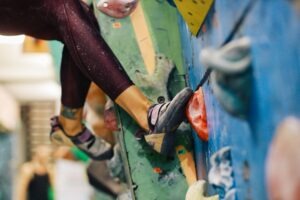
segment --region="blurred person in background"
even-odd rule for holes
[[[93,199],[94,194],[94,190],[89,184],[86,170],[86,165],[89,161],[89,157],[75,147],[60,146],[54,151],[53,156],[54,160],[53,167],[54,193],[54,200],[89,200]]]
[[[53,184],[52,177],[50,160],[52,151],[50,147],[46,146],[39,146],[34,149],[34,153],[31,161],[23,164],[20,171],[18,179],[17,194],[17,200],[52,200],[51,193],[51,189]]]
[[[113,159],[106,161],[94,161],[89,158],[85,153],[74,147],[61,146],[54,151],[54,186],[55,196],[54,194],[56,200],[62,199],[63,200],[74,200],[78,199],[82,200],[89,199],[95,196],[97,197],[101,194],[105,194],[115,199],[117,196],[122,194],[126,191],[127,187],[125,183],[123,183],[115,179],[124,178],[120,174],[119,169],[122,165],[121,161],[116,161],[116,159],[119,159],[119,152],[115,152]],[[117,170],[112,176],[111,171],[112,170],[116,171]],[[92,190],[91,186],[98,191]],[[115,164],[119,167],[111,166]]]

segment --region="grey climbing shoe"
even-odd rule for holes
[[[58,117],[54,116],[56,117],[51,118],[51,123],[50,140],[52,144],[54,144],[62,146],[74,146],[74,145],[70,139],[70,138],[65,135],[63,130],[60,124],[59,123]]]
[[[75,136],[67,136],[65,132],[60,124],[57,116],[51,119],[51,126],[52,128],[50,133],[50,137],[51,141],[53,141],[57,143],[63,143],[67,139],[81,150],[86,153],[89,157],[95,160],[104,160],[112,158],[113,154],[113,151],[111,145],[102,139],[103,138],[96,137],[92,134],[90,130],[85,127],[84,128],[80,133]],[[61,132],[64,134],[57,134]]]
[[[144,137],[147,143],[156,151],[161,154],[166,155],[170,155],[174,148],[174,133],[178,127],[182,122],[185,118],[185,108],[188,101],[192,97],[193,91],[189,88],[185,88],[177,94],[173,99],[173,100],[167,103],[161,104],[156,104],[152,105],[148,111],[148,122],[150,130]]]

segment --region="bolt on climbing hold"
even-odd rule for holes
[[[251,69],[250,43],[250,39],[246,37],[233,41],[224,46],[218,49],[207,48],[202,51],[200,55],[200,60],[206,68],[213,70],[211,77],[211,83],[212,89],[216,97],[219,101],[226,111],[233,115],[241,118],[245,118],[247,114],[249,108],[249,104],[251,92],[251,80],[252,76]]]
[[[96,6],[98,10],[107,15],[116,18],[123,18],[129,16],[135,9],[138,3],[138,0],[99,0],[97,1],[96,2]]]
[[[164,171],[159,167],[154,167],[153,170],[153,172],[157,174],[160,174]]]

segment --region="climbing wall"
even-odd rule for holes
[[[168,100],[170,98],[185,85],[185,71],[181,51],[180,35],[177,20],[178,19],[177,10],[165,1],[152,1],[144,0],[139,2],[138,6],[131,16],[121,19],[115,19],[107,16],[97,11],[97,15],[100,25],[102,34],[122,64],[132,80],[141,88],[152,101],[163,100]],[[170,158],[161,156],[149,148],[147,144],[143,141],[139,141],[135,138],[135,134],[139,129],[137,125],[125,112],[120,109],[119,115],[121,128],[120,139],[122,148],[125,155],[127,174],[134,198],[134,199],[147,200],[161,199],[166,200],[170,199],[183,200],[187,189],[187,181],[182,170],[180,161],[175,154]],[[189,126],[186,125],[181,127],[177,134],[177,153],[182,161],[187,155],[191,155],[192,146]]]
[[[251,80],[250,84],[251,88],[249,111],[244,119],[234,117],[225,110],[213,91],[211,85],[211,78],[203,87],[206,104],[209,130],[209,142],[203,142],[194,134],[198,176],[207,180],[209,172],[213,167],[209,159],[216,153],[229,152],[230,156],[226,158],[231,160],[233,184],[236,194],[232,199],[267,199],[266,164],[269,149],[277,127],[279,123],[289,116],[300,117],[300,92],[299,88],[300,80],[300,22],[299,11],[297,12],[291,1],[283,0],[257,0],[240,28],[235,34],[233,40],[246,36],[251,39]],[[206,19],[205,23],[197,37],[192,36],[183,19],[180,23],[186,69],[188,70],[190,87],[195,88],[204,74],[205,68],[200,59],[200,52],[209,47],[219,48],[230,33],[235,24],[244,11],[250,0],[216,0]],[[217,192],[223,200],[226,195],[218,190],[211,190],[211,194]],[[278,163],[272,163],[275,167]]]
[[[11,162],[12,152],[12,134],[11,134],[0,132],[0,155],[1,159],[0,164],[0,199],[11,199],[12,197],[12,183],[11,168],[12,160]]]

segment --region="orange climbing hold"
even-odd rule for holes
[[[153,167],[153,172],[159,174],[161,174],[163,172],[161,168],[157,167],[155,167],[154,169]]]
[[[209,135],[207,121],[206,109],[204,97],[203,93],[202,88],[199,88],[194,94],[191,99],[190,99],[186,108],[186,115],[188,119],[188,120],[192,127],[197,133],[200,138],[205,141],[208,141],[209,137]]]

